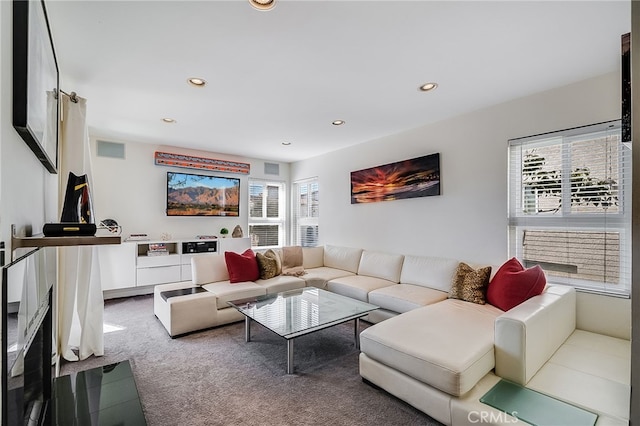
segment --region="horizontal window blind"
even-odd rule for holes
[[[525,266],[539,265],[545,270],[548,282],[568,284],[586,290],[622,295],[630,295],[631,237],[630,231],[631,149],[621,142],[620,124],[616,121],[509,141],[509,253],[519,258]]]
[[[285,225],[286,221],[285,206],[285,185],[281,182],[274,182],[255,180],[249,180],[249,233],[252,247],[277,247],[285,245]]]

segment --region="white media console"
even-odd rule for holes
[[[191,281],[191,257],[196,256],[204,256],[223,255],[225,251],[242,252],[250,247],[250,238],[221,238],[219,239],[192,239],[161,241],[128,241],[119,245],[99,247],[100,259],[100,268],[102,287],[105,299],[111,298],[153,293],[153,286],[166,283],[186,281]],[[154,244],[164,244],[167,253],[155,255],[149,253]]]

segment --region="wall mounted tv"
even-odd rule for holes
[[[221,177],[174,172],[167,172],[167,199],[166,212],[167,216],[224,216],[235,217],[239,216],[240,178]]]

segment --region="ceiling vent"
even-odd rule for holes
[[[277,163],[269,163],[265,162],[264,165],[264,174],[267,175],[274,175],[279,176],[279,164]]]
[[[114,158],[121,159],[125,159],[125,143],[106,142],[108,141],[97,140],[96,154],[100,157]]]

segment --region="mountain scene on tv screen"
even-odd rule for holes
[[[219,188],[211,188],[203,186],[196,186],[194,187],[189,187],[169,189],[167,196],[167,215],[200,216],[239,216],[239,187]]]

